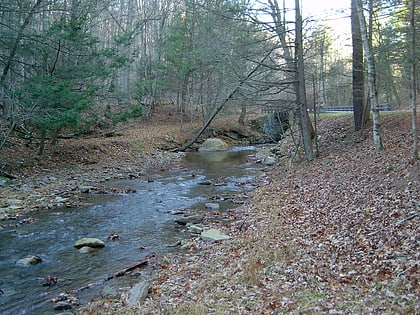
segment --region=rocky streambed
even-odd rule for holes
[[[230,238],[224,231],[212,228],[212,222],[217,221],[233,222],[241,210],[230,210],[249,197],[247,192],[256,186],[255,177],[261,173],[262,164],[255,164],[255,158],[250,158],[250,154],[255,154],[254,148],[244,148],[216,154],[194,152],[185,156],[167,152],[159,157],[161,167],[155,167],[156,172],[145,172],[145,165],[124,165],[103,167],[83,165],[68,172],[62,171],[34,176],[31,181],[18,180],[2,190],[1,253],[1,288],[2,311],[19,314],[23,311],[52,309],[49,301],[53,300],[57,311],[73,307],[99,293],[105,296],[122,294],[129,288],[133,290],[127,298],[133,303],[144,296],[146,274],[153,271],[156,252],[194,249],[196,239],[212,242]],[[83,254],[74,248],[74,241],[84,237],[94,237],[105,241],[104,247],[93,252],[88,250]],[[157,165],[157,155],[151,158],[150,165]],[[173,170],[164,170],[170,165]]]

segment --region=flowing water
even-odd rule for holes
[[[31,224],[15,224],[11,221],[0,222],[0,310],[0,314],[54,314],[52,299],[65,291],[80,288],[139,262],[152,252],[161,253],[170,250],[168,246],[185,237],[180,227],[174,223],[175,216],[170,212],[190,208],[203,208],[210,196],[232,194],[253,188],[249,181],[261,173],[260,166],[247,162],[250,154],[254,153],[254,147],[238,147],[225,152],[189,153],[183,158],[184,168],[151,174],[149,180],[123,180],[106,183],[112,187],[136,189],[135,193],[124,195],[86,195],[86,200],[93,205],[74,208],[59,208],[48,211],[38,211],[30,213],[30,217],[35,221]],[[81,254],[73,246],[74,242],[83,237],[93,237],[105,240],[112,231],[118,231],[121,240],[106,242],[105,248],[89,254]],[[25,268],[15,266],[15,262],[28,255],[37,255],[43,259],[42,263]],[[43,286],[43,280],[48,276],[56,276],[61,280],[54,286]],[[203,182],[215,180],[224,180],[225,185],[202,185]],[[236,205],[222,200],[220,206],[222,210]],[[84,299],[92,297],[88,293]]]

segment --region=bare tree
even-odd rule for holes
[[[278,2],[273,0],[268,0],[270,10],[270,14],[273,20],[273,30],[276,34],[280,42],[283,53],[283,57],[286,63],[286,69],[282,69],[287,73],[293,72],[295,81],[293,85],[296,102],[298,106],[297,110],[300,123],[300,129],[302,137],[304,150],[308,160],[313,160],[314,156],[312,144],[312,139],[314,135],[314,130],[308,114],[307,107],[304,64],[303,57],[302,23],[302,19],[300,9],[300,4],[298,0],[295,1],[295,46],[294,57],[292,57],[291,47],[287,39],[288,32],[286,26],[284,11],[282,12],[279,7]]]
[[[369,99],[371,103],[372,108],[373,120],[373,140],[376,152],[382,152],[383,146],[381,137],[380,122],[380,111],[378,99],[378,95],[375,82],[375,64],[374,59],[369,42],[365,20],[363,12],[362,1],[360,0],[356,0],[356,7],[360,26],[363,45],[366,56],[368,72],[368,76],[367,77],[368,81]]]

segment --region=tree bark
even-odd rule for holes
[[[417,100],[417,78],[416,61],[417,63],[416,54],[416,35],[415,12],[415,8],[416,0],[411,0],[410,7],[410,30],[411,70],[411,97],[412,119],[413,146],[413,159],[416,163],[419,159],[418,153],[417,128],[417,116],[416,112]]]
[[[369,43],[367,36],[367,32],[366,25],[364,17],[362,10],[362,5],[360,0],[356,0],[356,5],[361,32],[363,45],[366,55],[368,71],[368,83],[369,97],[371,104],[372,108],[373,120],[373,140],[376,152],[382,152],[383,146],[381,137],[380,122],[380,111],[375,80],[376,73],[375,72],[375,65],[373,55]]]
[[[312,137],[313,133],[311,129],[312,125],[309,119],[307,108],[306,89],[305,85],[304,68],[303,54],[302,31],[302,20],[300,10],[300,0],[295,0],[296,20],[296,40],[295,38],[296,69],[297,81],[298,81],[296,94],[297,98],[297,102],[300,107],[300,125],[304,148],[307,160],[311,161],[314,159],[314,155],[312,143]]]
[[[351,7],[351,17],[352,39],[352,79],[353,77],[352,86],[353,104],[354,126],[355,130],[357,131],[362,129],[364,124],[363,106],[364,100],[364,83],[363,60],[363,46],[362,42],[360,26],[356,5],[356,0],[352,0]]]

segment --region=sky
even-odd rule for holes
[[[351,22],[350,18],[351,6],[351,0],[301,0],[302,19],[312,21],[310,26],[314,27],[317,25],[327,25],[331,27],[332,33],[332,47],[341,53],[347,55],[351,54]],[[293,10],[295,6],[295,0],[277,0],[280,7],[283,7],[283,1],[288,11],[291,21],[294,21],[295,14]],[[261,0],[255,2],[262,4],[267,3],[267,1]]]
[[[351,0],[301,0],[302,18],[312,18],[315,20],[319,20],[318,24],[326,24],[332,28],[333,34],[334,46],[338,49],[345,50],[349,50],[351,46],[351,27],[350,14]],[[287,0],[286,3],[292,7],[294,7],[294,0]]]

